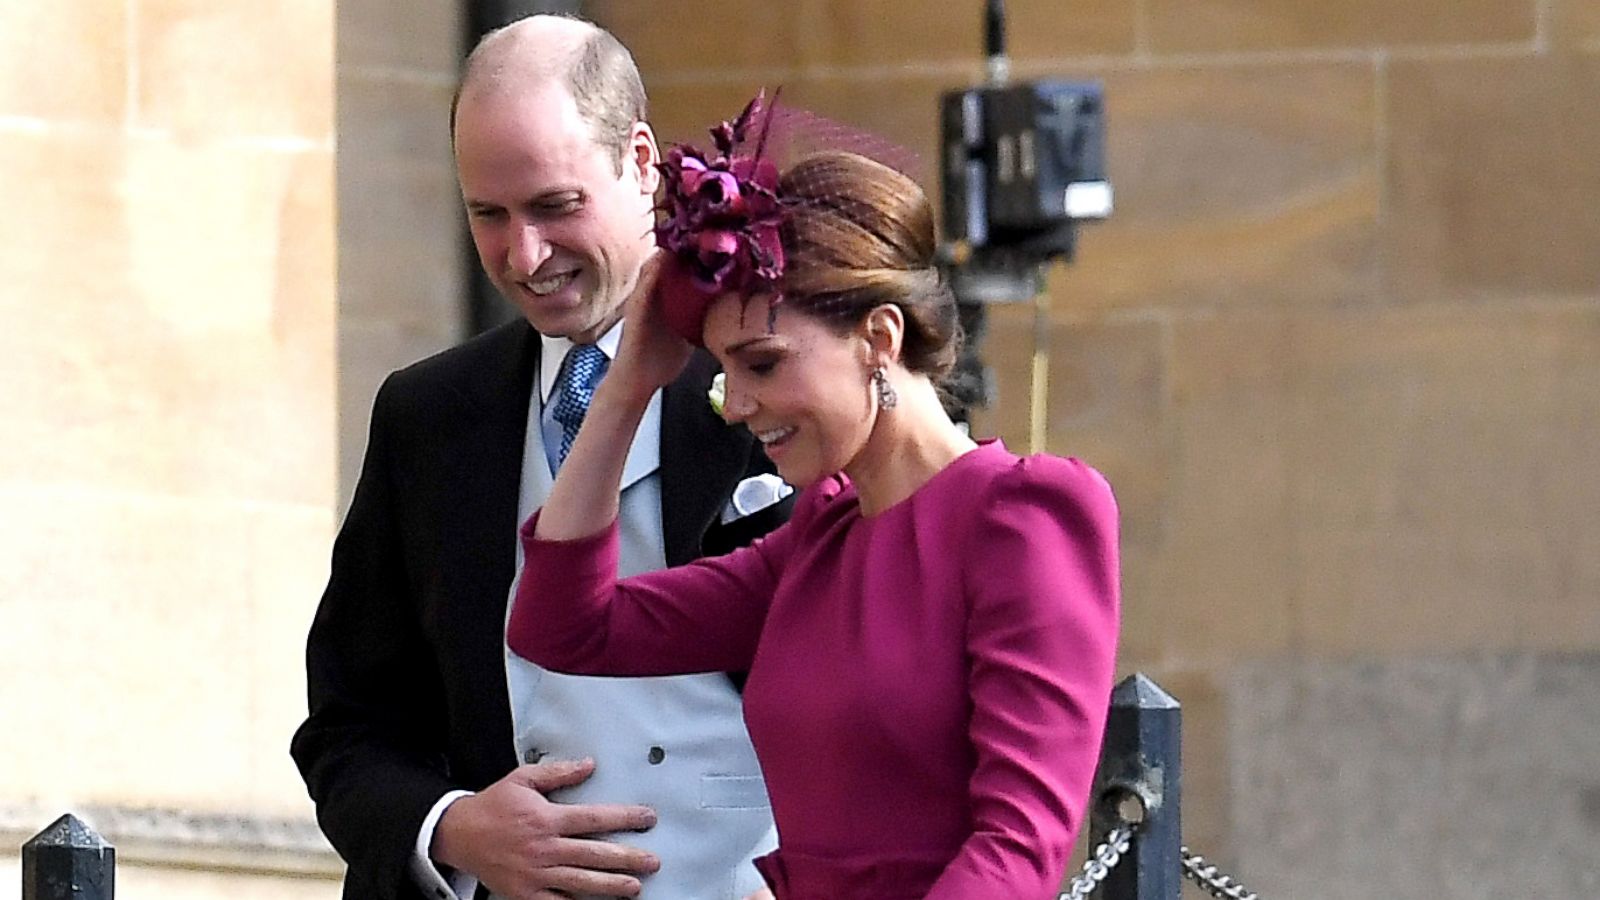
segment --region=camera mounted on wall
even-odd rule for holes
[[[941,121],[945,254],[960,293],[982,303],[1029,299],[1040,289],[1041,267],[1058,260],[1072,260],[1079,222],[1108,218],[1112,210],[1112,190],[1105,174],[1105,129],[1102,87],[1091,83],[1046,80],[949,92],[942,97]]]
[[[992,405],[996,397],[990,370],[977,354],[990,303],[1034,302],[1030,443],[1034,452],[1044,449],[1051,321],[1043,278],[1050,263],[1073,260],[1079,223],[1107,218],[1113,210],[1112,189],[1106,174],[1104,96],[1099,83],[1049,79],[1012,84],[1005,46],[1004,0],[988,0],[985,13],[988,77],[985,86],[944,93],[940,107],[940,156],[944,233],[940,256],[968,339],[949,386],[951,412],[958,421],[969,422],[972,407]]]

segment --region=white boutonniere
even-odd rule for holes
[[[714,377],[708,390],[707,395],[711,408],[719,417],[724,415],[726,395],[725,380],[725,373],[719,372]]]
[[[777,503],[794,493],[794,488],[775,474],[763,473],[743,479],[735,488],[721,516],[722,523],[727,524],[737,519],[753,514]]]

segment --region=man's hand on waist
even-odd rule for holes
[[[443,813],[434,832],[431,854],[435,861],[473,875],[496,894],[515,900],[553,900],[567,894],[593,894],[623,897],[637,896],[641,889],[640,876],[655,872],[661,863],[652,853],[592,836],[605,833],[647,830],[655,824],[656,814],[649,807],[611,804],[560,804],[545,799],[548,792],[584,782],[594,772],[593,760],[544,762],[521,766],[483,791],[456,800]]]

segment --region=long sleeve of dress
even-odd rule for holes
[[[548,541],[534,537],[539,512],[521,527],[520,536],[526,559],[508,624],[507,643],[514,653],[552,671],[590,675],[668,675],[748,669],[776,583],[790,549],[795,527],[792,521],[747,547],[723,556],[618,580],[619,533],[616,523],[596,535],[569,541]],[[796,505],[796,519],[801,518],[802,503]]]
[[[1081,822],[1102,739],[1112,681],[1119,619],[1118,515],[1109,486],[1096,472],[1078,462],[1043,456],[1029,458],[997,482],[965,549],[963,568],[971,601],[967,636],[972,714],[969,730],[976,764],[968,786],[973,831],[927,895],[928,900],[985,897],[1046,898],[1055,895]]]

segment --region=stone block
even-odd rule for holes
[[[702,73],[731,70],[791,71],[801,64],[801,9],[809,2],[744,4],[734,7],[711,0],[680,0],[667,9],[634,0],[592,0],[584,4],[584,15],[610,30],[630,49],[646,78],[646,87],[653,92],[656,79],[685,72]]]
[[[1533,41],[1538,10],[1537,0],[1417,0],[1395,4],[1381,0],[1348,0],[1334,4],[1292,0],[1224,0],[1199,4],[1187,0],[1148,0],[1150,46],[1158,54],[1299,50],[1316,48],[1450,46]]]
[[[781,82],[766,83],[757,72],[747,77],[712,80],[659,78],[656,69],[646,69],[643,73],[649,97],[651,124],[663,149],[671,142],[687,142],[706,150],[712,146],[708,133],[709,128],[721,121],[735,117],[760,89],[766,88],[770,94]],[[782,97],[791,99],[792,89],[785,79]]]
[[[1277,646],[1287,639],[1290,618],[1285,599],[1290,578],[1280,520],[1287,480],[1283,459],[1285,440],[1274,424],[1287,406],[1285,356],[1270,349],[1283,325],[1272,319],[1164,325],[1145,323],[1091,326],[1078,342],[1060,341],[1052,364],[1051,409],[1063,412],[1052,417],[1052,452],[1081,452],[1076,446],[1056,444],[1056,434],[1095,449],[1090,459],[1107,473],[1118,495],[1123,521],[1124,658],[1140,665],[1188,665],[1228,656],[1252,645]],[[1008,306],[994,321],[990,358],[995,361],[1003,431],[1026,447],[1031,315]],[[1073,422],[1072,408],[1097,409],[1094,396],[1115,406],[1062,431],[1061,424]],[[1246,635],[1236,627],[1239,620],[1252,623]]]
[[[937,197],[938,123],[939,98],[944,91],[977,80],[980,66],[975,62],[965,75],[956,73],[934,75],[898,74],[892,77],[867,78],[852,74],[819,74],[807,77],[785,88],[784,95],[797,105],[855,129],[863,129],[876,139],[885,139],[911,152],[917,159],[910,174],[929,191],[930,197]]]
[[[1241,313],[1213,319],[1060,325],[1052,359],[1050,451],[1083,456],[1107,474],[1117,494],[1122,515],[1123,659],[1145,665],[1192,667],[1286,646],[1294,628],[1292,537],[1285,525],[1291,481],[1292,361],[1288,320],[1280,315]],[[1032,314],[1023,306],[993,307],[985,350],[998,382],[998,402],[975,423],[978,433],[999,433],[1020,453],[1027,447]]]
[[[305,606],[303,599],[265,595],[260,589],[278,586],[258,574],[278,567],[316,572],[318,560],[302,558],[295,550],[326,543],[331,536],[329,511],[252,503],[196,500],[46,485],[12,476],[0,482],[0,499],[12,513],[0,527],[9,560],[0,577],[0,726],[9,734],[39,737],[11,744],[0,782],[0,796],[67,796],[80,802],[222,810],[248,805],[260,771],[262,730],[256,722],[264,694],[294,690],[293,682],[263,683],[255,678],[256,653],[297,658],[297,647],[267,638],[260,624]],[[300,540],[273,544],[287,533]]]
[[[841,144],[847,149],[869,148],[873,142],[886,140],[896,146],[897,155],[904,156],[907,151],[915,157],[911,174],[936,197],[937,183],[936,160],[938,99],[942,91],[961,82],[961,78],[911,76],[869,79],[852,74],[815,73],[781,82],[780,102],[813,112],[843,126],[845,131],[857,130],[869,136],[867,143],[848,137]],[[779,83],[762,81],[754,74],[724,81],[670,81],[651,86],[651,120],[663,147],[669,141],[686,141],[707,149],[710,145],[707,129],[717,122],[735,116],[763,86],[770,96]]]
[[[455,343],[459,335],[445,332],[439,327],[409,327],[402,322],[379,317],[371,319],[341,318],[339,331],[338,421],[339,501],[340,518],[347,507],[357,481],[366,447],[372,404],[379,386],[390,372],[430,355]]]
[[[915,0],[859,0],[849,3],[814,1],[805,6],[808,12],[802,34],[808,62],[827,67],[945,66],[983,63],[984,57],[984,0],[952,0],[941,5],[936,13]],[[1075,56],[1124,54],[1133,49],[1136,5],[1128,0],[1092,0],[1067,5],[1049,0],[1008,3],[1008,50],[1017,62],[1035,63]]]
[[[1600,768],[1600,660],[1594,655],[1470,654],[1345,662],[1284,658],[1241,664],[1227,680],[1234,842],[1226,867],[1263,896],[1316,897],[1331,900],[1527,897],[1576,898],[1600,895],[1600,860],[1592,850],[1600,840],[1600,783],[1595,774]]]
[[[23,389],[5,392],[0,409],[17,436],[0,446],[0,473],[124,490],[327,505],[333,496],[333,265],[330,155],[234,152],[216,148],[182,148],[160,140],[38,137],[0,144],[0,182],[29,219],[8,218],[0,251],[4,306],[17,327],[0,332],[0,354]],[[226,228],[218,224],[218,209],[227,209]]]
[[[1529,296],[1600,296],[1600,217],[1593,212],[1600,201],[1600,161],[1589,149],[1600,140],[1600,57],[1560,55],[1528,58],[1396,61],[1389,70],[1387,177],[1390,195],[1384,229],[1389,289],[1400,300],[1516,299]]]
[[[335,5],[337,21],[337,64],[342,73],[357,69],[393,70],[425,78],[431,77],[453,80],[465,55],[462,6],[458,3],[396,3],[391,0],[339,0]]]
[[[1121,516],[1123,544],[1160,545],[1172,448],[1167,392],[1169,332],[1163,322],[1056,321],[1052,324],[1049,351],[1049,386],[1046,406],[1047,442],[1051,452],[1079,457],[1103,471],[1114,487]]]
[[[1600,304],[1543,308],[1444,307],[1369,313],[1349,312],[1298,321],[1293,339],[1295,408],[1291,409],[1293,488],[1284,528],[1293,535],[1291,553],[1297,564],[1300,644],[1337,655],[1528,649],[1577,650],[1600,642],[1600,609],[1592,602],[1600,583],[1600,560],[1584,548],[1600,545],[1600,485],[1592,476],[1592,448],[1600,444]]]
[[[272,4],[215,3],[208,0],[139,0],[135,34],[138,71],[136,125],[173,132],[187,142],[229,137],[286,138],[324,144],[331,142],[334,123],[334,18],[328,0],[294,0]]]
[[[124,0],[87,0],[71,3],[7,3],[0,7],[0,116],[17,116],[59,121],[84,121],[120,126],[127,107],[129,64],[127,32],[129,4]]]
[[[10,318],[50,329],[43,334],[63,334],[76,316],[118,319],[128,314],[127,304],[97,304],[89,310],[74,309],[63,297],[93,297],[105,291],[108,275],[118,278],[116,295],[127,296],[126,274],[130,265],[126,224],[118,201],[117,174],[124,166],[124,141],[96,139],[64,133],[10,133],[0,139],[0,191],[15,212],[0,218],[0,297]]]
[[[142,865],[130,862],[119,854],[116,879],[119,894],[129,897],[160,897],[164,900],[215,900],[220,897],[235,900],[337,900],[341,895],[341,882],[331,879],[268,876],[255,873],[200,871],[163,865]],[[0,883],[15,885],[20,882],[20,866],[16,856],[0,856]]]
[[[439,168],[453,174],[453,155],[449,125],[450,104],[454,89],[454,78],[412,79],[394,77],[393,73],[358,70],[339,74],[337,116],[339,161],[367,167],[402,165]]]
[[[1374,121],[1376,112],[1374,72],[1362,64],[1305,64],[1117,71],[1106,76],[1109,175],[1116,189],[1117,210],[1108,221],[1082,227],[1076,263],[1050,280],[1061,293],[1056,306],[1081,310],[1112,308],[1342,305],[1373,302],[1377,279],[1380,183]]]
[[[1089,0],[1068,4],[1045,0],[1007,4],[1008,20],[1008,51],[1018,66],[1046,65],[1074,58],[1123,56],[1134,52],[1138,35],[1139,7],[1137,0]]]
[[[449,162],[426,166],[367,156],[358,149],[342,150],[339,159],[339,316],[343,318],[389,319],[412,328],[454,334],[464,318],[467,267],[478,265],[470,250],[458,185]]]
[[[241,807],[258,817],[310,820],[314,814],[297,769],[287,751],[289,737],[306,717],[304,648],[311,621],[327,580],[336,512],[330,505],[325,508],[275,511],[273,515],[253,517],[247,543],[241,550],[252,563],[247,584],[251,601],[248,610],[250,740],[244,754],[249,774],[248,802]]]
[[[1068,318],[1055,319],[1046,338],[1050,377],[1046,397],[1046,431],[1048,452],[1078,457],[1102,471],[1113,486],[1121,512],[1122,544],[1160,545],[1162,539],[1168,471],[1172,452],[1166,399],[1168,330],[1158,322],[1081,321]],[[1032,363],[1035,351],[1034,326],[1030,306],[991,308],[989,332],[978,345],[994,371],[997,403],[987,412],[999,422],[985,425],[988,432],[1001,434],[1013,452],[1029,452]]]
[[[1125,570],[1126,609],[1142,636],[1139,646],[1163,667],[1190,669],[1223,664],[1235,658],[1283,651],[1293,638],[1295,621],[1293,540],[1284,523],[1292,483],[1289,422],[1295,405],[1289,319],[1278,314],[1236,313],[1173,323],[1169,368],[1171,461],[1159,546]]]
[[[1595,0],[1554,0],[1548,20],[1549,38],[1556,47],[1564,49],[1578,49],[1591,53],[1600,52],[1600,3]]]

